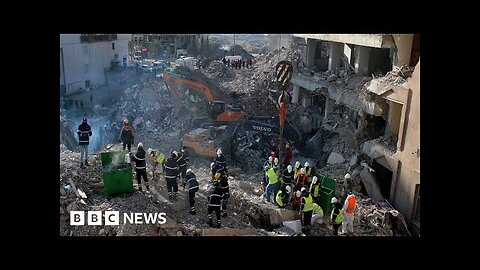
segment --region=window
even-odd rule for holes
[[[115,50],[115,43],[113,41],[112,46],[112,50]]]
[[[86,56],[88,53],[88,46],[87,45],[83,45],[83,52]]]
[[[84,73],[88,73],[89,71],[89,64],[84,64]]]

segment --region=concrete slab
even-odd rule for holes
[[[283,225],[291,229],[296,233],[301,233],[302,231],[302,227],[301,222],[300,220],[296,220],[294,221],[285,221],[284,220]]]
[[[329,156],[327,162],[329,164],[340,164],[346,161],[345,160],[340,154],[339,154],[335,152],[332,152]]]
[[[282,209],[269,209],[268,212],[270,220],[271,225],[275,225],[274,226],[282,224],[283,221],[289,221],[294,220],[299,218],[298,212],[292,210]]]

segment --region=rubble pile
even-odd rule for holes
[[[407,81],[408,78],[412,76],[414,69],[414,67],[406,66],[408,65],[404,65],[400,67],[396,67],[391,71],[390,71],[384,76],[380,78],[380,81],[386,83],[396,85],[404,85]]]
[[[411,236],[410,232],[409,232],[403,215],[393,208],[386,202],[382,201],[375,201],[360,194],[356,194],[357,198],[357,203],[356,214],[357,216],[354,221],[354,225],[358,228],[361,233],[360,235],[373,236]]]
[[[207,76],[210,78],[215,78],[218,82],[223,83],[221,82],[229,81],[233,80],[235,76],[235,72],[231,69],[224,65],[223,62],[217,60],[213,60],[208,67],[204,72],[209,75]]]
[[[254,57],[244,49],[241,45],[235,44],[230,49],[230,54],[233,55],[238,55],[242,56],[242,60],[251,59]]]

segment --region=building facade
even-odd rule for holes
[[[60,84],[65,94],[74,93],[86,89],[106,84],[106,73],[120,67],[125,67],[129,65],[128,48],[128,43],[131,38],[131,34],[60,34]]]
[[[404,215],[411,228],[419,232],[420,224],[420,51],[420,34],[293,34],[296,39],[301,38],[305,39],[303,55],[303,61],[294,64],[292,103],[300,103],[305,107],[318,107],[322,114],[318,121],[323,122],[323,127],[332,131],[342,133],[348,146],[369,157],[365,169],[360,175],[369,195],[373,198],[379,200],[385,199]],[[333,118],[332,111],[341,106],[347,119]],[[335,126],[346,123],[341,131]]]

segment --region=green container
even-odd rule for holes
[[[320,192],[319,201],[319,205],[322,209],[325,215],[331,212],[332,208],[331,202],[331,198],[334,197],[335,193],[336,184],[334,180],[320,174],[316,174],[320,182],[320,189],[319,194]]]
[[[119,195],[119,194],[132,193],[133,189],[132,170],[130,165],[124,161],[125,154],[127,154],[127,151],[123,151],[119,152],[105,152],[101,153],[102,169],[102,175],[104,186],[104,192],[106,196]]]

